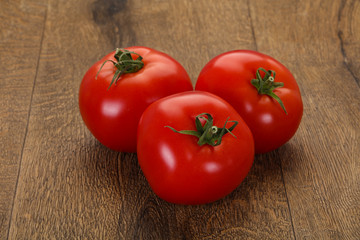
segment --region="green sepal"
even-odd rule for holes
[[[257,90],[259,94],[265,94],[275,99],[280,105],[284,111],[286,115],[288,114],[282,101],[273,91],[275,90],[273,89],[279,88],[284,86],[284,83],[280,82],[274,82],[276,74],[274,70],[268,70],[268,71],[263,68],[259,68],[256,72],[256,79],[251,79],[251,83]],[[264,77],[261,77],[260,71],[262,71],[265,73]]]
[[[207,113],[204,113],[197,115],[195,119],[195,125],[197,130],[183,130],[179,131],[169,126],[164,126],[166,127],[177,133],[188,135],[195,136],[199,138],[198,143],[199,147],[205,144],[208,144],[212,146],[217,146],[221,144],[223,136],[228,133],[229,133],[236,138],[236,137],[232,132],[238,123],[237,121],[228,121],[229,118],[226,120],[224,126],[221,128],[216,127],[218,126],[213,126],[213,118],[211,114]],[[226,128],[227,123],[230,123],[228,122],[234,123],[230,128]],[[202,125],[200,119],[202,119],[206,122]]]
[[[178,131],[175,129],[169,126],[164,126],[168,128],[169,128],[173,131],[177,133],[188,135],[196,136],[196,137],[200,138],[201,136],[199,132],[198,131],[190,130],[184,130]]]
[[[115,57],[116,61],[110,60],[106,60],[101,66],[95,77],[96,80],[99,73],[105,64],[105,63],[110,62],[117,68],[109,86],[108,91],[112,85],[112,84],[116,83],[123,74],[132,73],[138,72],[144,65],[142,56],[134,52],[124,49],[117,48],[115,52],[114,59]],[[131,54],[134,54],[138,56],[136,59],[133,59]]]

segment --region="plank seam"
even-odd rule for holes
[[[48,10],[48,5],[47,5],[44,17],[44,22],[42,31],[41,36],[37,62],[35,74],[33,81],[33,84],[31,92],[29,107],[28,106],[27,121],[25,130],[24,139],[22,145],[19,164],[16,181],[15,185],[15,189],[12,201],[12,205],[10,214],[10,218],[8,226],[7,238],[5,239],[9,239],[10,231],[11,225],[12,227],[13,212],[17,193],[18,185],[22,163],[25,145],[28,133],[29,124],[30,120],[31,110],[36,81],[38,75],[40,59],[41,54],[42,50],[44,35],[47,18]]]
[[[289,213],[290,221],[293,233],[294,239],[295,240],[296,240],[295,228],[294,227],[293,219],[290,206],[288,195],[286,188],[285,179],[284,177],[282,163],[280,159],[280,167],[282,180],[284,188],[284,190],[286,198],[287,204],[289,211]]]
[[[341,23],[343,11],[345,7],[345,2],[341,0],[341,4],[339,8],[338,17],[338,31],[337,35],[340,42],[340,47],[341,53],[343,57],[343,63],[345,67],[351,75],[355,81],[358,86],[360,86],[360,80],[355,74],[349,65],[347,56],[346,51],[344,45],[343,32],[341,29]]]
[[[348,71],[350,74],[354,79],[357,85],[360,86],[360,81],[356,76],[349,65],[347,59],[347,55],[344,47],[344,43],[343,36],[342,38],[343,33],[340,29],[338,32],[338,37],[340,42],[340,46],[342,57],[343,55],[343,63],[345,67]]]
[[[255,31],[252,19],[250,7],[250,1],[248,0],[247,3],[248,12],[248,16],[250,20],[250,24],[251,30],[252,35],[255,47],[256,52],[258,50],[256,38]]]

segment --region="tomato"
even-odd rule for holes
[[[254,157],[254,145],[252,135],[248,127],[234,108],[221,98],[210,93],[193,91],[176,94],[156,101],[147,108],[140,119],[138,130],[138,142],[137,151],[139,164],[153,191],[161,198],[169,202],[181,204],[201,204],[215,201],[232,192],[243,180],[251,168]]]
[[[281,146],[293,137],[298,128],[301,121],[303,110],[303,104],[299,88],[295,79],[289,70],[278,61],[271,57],[255,51],[245,50],[235,50],[218,55],[207,63],[199,74],[196,84],[195,89],[213,93],[221,97],[230,103],[238,112],[243,118],[250,128],[254,137],[256,153],[263,153],[271,151]]]
[[[93,135],[104,145],[114,150],[126,152],[136,152],[136,142],[137,126],[140,118],[146,107],[156,100],[175,93],[192,90],[193,88],[191,81],[187,73],[181,65],[175,60],[166,54],[150,48],[142,47],[130,47],[125,49],[119,49],[110,53],[90,67],[84,76],[80,86],[79,95],[79,106],[82,117],[86,125]]]

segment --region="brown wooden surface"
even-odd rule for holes
[[[329,1],[315,0],[293,1],[281,0],[227,1],[91,0],[62,1],[56,0],[0,0],[0,239],[360,239],[360,57],[360,0],[339,0]],[[152,192],[141,171],[135,154],[120,153],[109,150],[95,140],[82,122],[77,103],[78,89],[83,74],[95,61],[115,48],[142,45],[163,51],[177,59],[188,71],[193,83],[204,64],[219,53],[235,49],[253,49],[275,57],[290,69],[297,80],[303,96],[304,114],[300,127],[294,138],[284,146],[270,153],[256,156],[253,168],[243,183],[230,196],[211,204],[196,206],[181,206],[164,202]]]

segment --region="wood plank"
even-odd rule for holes
[[[279,161],[274,154],[259,156],[249,176],[237,190],[226,198],[213,204],[198,206],[181,206],[167,203],[156,197],[149,187],[137,163],[136,155],[110,151],[97,142],[85,128],[77,108],[77,91],[82,77],[89,66],[103,55],[115,48],[133,45],[145,45],[167,52],[185,66],[194,82],[203,65],[212,57],[224,51],[241,48],[255,49],[247,2],[189,1],[147,1],[146,5],[141,1],[64,1],[49,0],[48,11],[38,73],[35,86],[27,135],[10,230],[9,239],[38,238],[50,238],[63,239],[79,237],[87,239],[133,239],[144,238],[165,239],[202,238],[206,239],[247,237],[251,239],[268,238],[293,239],[291,221]]]
[[[80,116],[77,104],[77,97],[80,81],[87,68],[103,54],[103,50],[99,46],[106,45],[99,30],[87,21],[91,17],[87,1],[49,1],[47,16],[38,73],[35,86],[32,104],[27,137],[25,144],[17,191],[10,229],[9,239],[35,239],[44,238],[67,239],[77,237],[81,237],[85,239],[104,239],[117,238],[117,222],[120,204],[117,164],[117,159],[121,157],[118,153],[109,151],[96,142],[85,129]]]
[[[304,115],[299,131],[291,142],[277,151],[283,168],[286,190],[288,196],[296,239],[360,239],[360,217],[359,201],[360,197],[359,176],[359,164],[360,154],[359,143],[360,95],[358,81],[359,72],[358,65],[358,58],[353,57],[358,52],[359,34],[359,4],[353,1],[316,1],[305,1],[274,2],[262,1],[251,2],[251,15],[253,20],[257,45],[259,50],[273,56],[283,62],[293,72],[299,83],[302,92],[304,104]],[[266,14],[260,9],[271,9],[271,16]]]
[[[18,1],[1,1],[0,16],[0,97],[0,186],[0,239],[4,239],[7,237],[13,203],[18,176],[19,167],[21,163],[22,151],[27,129],[28,118],[34,81],[37,73],[37,67],[45,14],[46,6],[41,3],[41,1],[32,0],[25,3]]]
[[[136,44],[148,46],[165,52],[172,56],[182,64],[189,73],[194,84],[200,71],[209,60],[219,54],[228,51],[241,48],[251,49],[255,48],[248,11],[247,1],[239,1],[235,3],[230,1],[223,3],[214,0],[206,1],[197,1],[171,2],[151,0],[148,4],[144,4],[143,1],[134,1],[129,4],[129,13],[130,19],[126,18],[132,25],[133,39],[136,39]],[[120,30],[124,27],[120,25]]]

